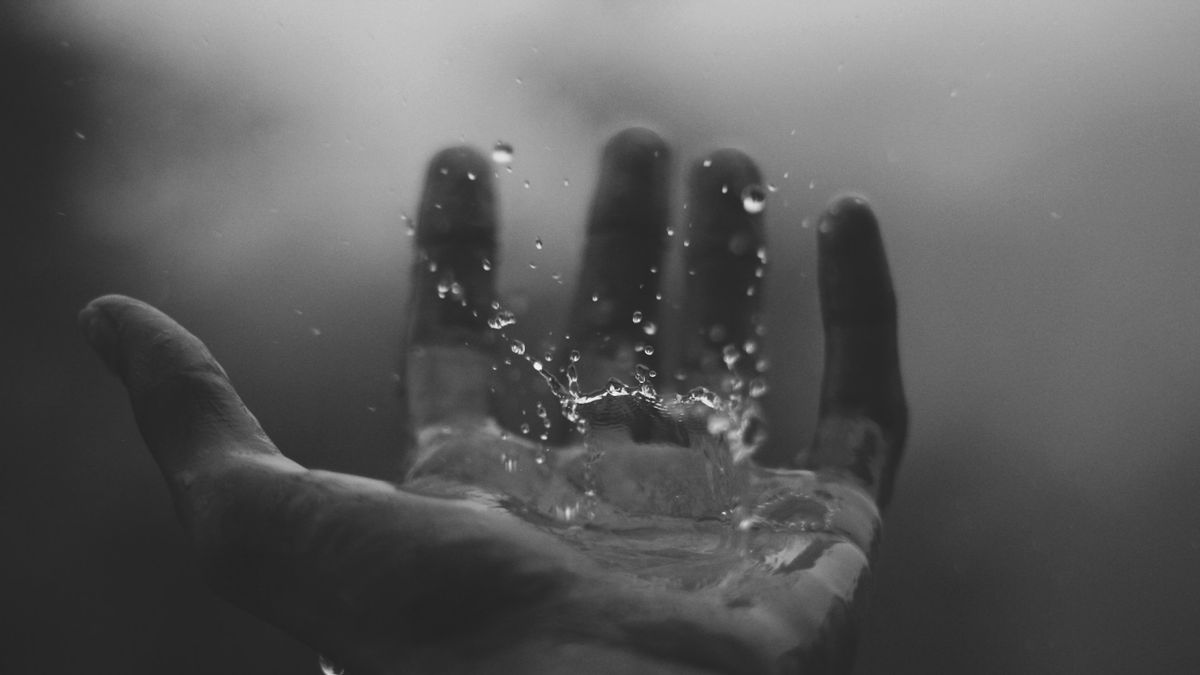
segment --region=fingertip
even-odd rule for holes
[[[858,193],[844,193],[832,199],[822,214],[818,228],[819,274],[822,290],[822,307],[826,320],[856,320],[895,322],[895,299],[878,220],[867,199]]]
[[[867,198],[859,193],[846,192],[832,198],[823,211],[818,228],[819,235],[836,243],[841,243],[872,236],[878,236],[878,222]]]
[[[740,149],[726,148],[711,153],[694,162],[691,172],[691,180],[693,196],[711,204],[720,204],[744,211],[742,193],[746,188],[761,185],[761,173],[755,161]]]
[[[599,181],[596,189],[588,224],[589,235],[636,236],[645,246],[647,241],[655,241],[655,249],[660,245],[666,225],[670,156],[669,145],[655,132],[645,127],[631,127],[618,132],[606,143],[601,156]]]
[[[77,321],[89,345],[113,375],[120,377],[118,363],[118,338],[116,326],[105,310],[105,306],[128,299],[114,295],[107,295],[92,300],[78,314]]]
[[[635,171],[652,171],[656,165],[665,164],[669,158],[669,147],[664,139],[656,132],[646,127],[629,127],[613,135],[605,145],[602,161],[602,170]]]
[[[490,241],[496,231],[495,200],[493,185],[493,169],[489,161],[479,150],[467,145],[446,147],[434,155],[428,165],[418,224],[418,240],[423,243],[430,243],[449,236],[456,238],[481,236]]]
[[[459,181],[463,179],[470,181],[490,175],[491,167],[487,158],[482,152],[470,145],[462,144],[444,148],[433,155],[430,160],[426,176],[432,181],[438,181],[444,179],[451,181]],[[477,178],[472,178],[467,174],[474,174]]]

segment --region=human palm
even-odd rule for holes
[[[605,459],[581,447],[575,427],[546,416],[546,444],[501,428],[505,405],[493,367],[507,349],[494,286],[497,228],[489,162],[472,149],[451,147],[430,162],[419,220],[402,393],[416,438],[414,467],[400,483],[303,468],[276,450],[202,343],[161,312],[130,298],[108,295],[91,302],[79,316],[91,344],[127,387],[139,427],[169,486],[180,518],[194,541],[214,591],[305,642],[351,673],[732,673],[843,672],[852,658],[856,600],[860,599],[879,529],[878,507],[887,502],[906,431],[906,412],[897,359],[895,302],[876,220],[861,197],[840,197],[824,212],[818,228],[819,275],[827,360],[816,437],[783,471],[758,468],[749,459],[729,468],[748,495],[805,495],[789,513],[735,514],[737,499],[716,492],[710,465],[696,459],[698,443],[710,442],[704,408],[671,412],[650,396],[596,397],[579,413],[608,444]],[[660,138],[644,129],[620,132],[605,148],[580,279],[564,339],[553,362],[531,359],[544,372],[576,372],[585,389],[671,365],[662,390],[703,386],[739,404],[737,435],[757,435],[756,396],[762,390],[759,333],[763,251],[762,216],[742,199],[761,182],[754,163],[737,151],[718,151],[692,167],[680,349],[667,360],[657,345],[659,271],[667,247],[669,151]],[[621,516],[636,524],[624,532],[654,546],[659,530],[636,528],[660,516],[730,533],[708,551],[693,552],[686,573],[756,557],[755,531],[790,527],[791,547],[743,573],[673,583],[658,572],[616,562],[587,540],[588,532],[615,532]]]

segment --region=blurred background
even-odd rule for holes
[[[155,303],[205,339],[280,448],[304,464],[389,478],[398,470],[401,427],[393,386],[412,249],[406,218],[416,210],[424,161],[445,144],[511,142],[515,161],[496,178],[504,217],[501,287],[528,339],[544,339],[566,309],[599,148],[610,134],[629,124],[649,124],[672,142],[679,166],[718,146],[738,146],[757,158],[772,191],[767,206],[771,252],[767,297],[774,438],[800,447],[811,432],[821,360],[812,218],[840,189],[861,189],[878,208],[900,301],[902,354],[914,424],[888,525],[856,673],[1200,673],[1194,639],[1200,620],[1199,414],[1200,226],[1200,4],[1179,2],[643,2],[290,2],[7,1],[0,10],[0,214],[10,243],[2,247],[6,440],[0,456],[0,563],[5,611],[0,671],[7,673],[318,673],[311,650],[209,595],[119,387],[87,349],[73,322],[77,310],[94,295],[119,291]]]

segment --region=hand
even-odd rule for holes
[[[470,148],[451,148],[431,160],[420,215],[404,382],[417,441],[417,460],[403,484],[303,468],[279,452],[237,395],[223,370],[200,341],[158,310],[131,298],[105,295],[79,314],[90,343],[126,386],[140,431],[168,483],[180,519],[194,541],[213,588],[232,602],[299,638],[353,674],[414,672],[562,673],[843,672],[852,656],[855,613],[879,529],[878,510],[890,493],[906,430],[906,411],[898,368],[893,290],[875,217],[861,198],[841,197],[824,212],[818,228],[819,274],[827,353],[818,427],[812,447],[796,455],[791,471],[745,467],[749,494],[808,495],[790,502],[825,515],[821,523],[787,531],[789,514],[763,512],[792,547],[774,551],[776,567],[740,581],[687,587],[622,567],[578,539],[603,528],[553,510],[564,504],[589,504],[604,513],[697,518],[700,533],[712,497],[658,500],[620,492],[629,467],[656,455],[669,467],[692,460],[696,427],[655,407],[591,411],[594,420],[616,411],[607,439],[614,457],[594,463],[562,429],[550,430],[566,445],[550,451],[494,422],[493,370],[502,331],[492,329],[497,231],[489,163]],[[585,384],[628,378],[636,360],[658,367],[656,344],[657,271],[666,247],[668,148],[653,132],[631,128],[608,143],[590,219],[584,265],[558,366],[573,349]],[[743,208],[742,191],[761,182],[755,164],[737,151],[719,151],[692,168],[689,203],[690,227],[680,366],[687,385],[705,385],[753,407],[746,383],[760,375],[743,345],[756,337],[762,219]],[[711,553],[723,574],[729,560],[762,558],[758,529],[749,519],[742,528],[719,524],[732,542]],[[730,344],[739,348],[725,369]]]

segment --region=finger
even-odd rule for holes
[[[628,381],[636,362],[656,370],[660,353],[656,350],[659,314],[659,274],[666,245],[669,187],[669,153],[667,145],[657,134],[645,128],[631,128],[614,135],[603,151],[599,181],[590,210],[583,265],[569,319],[563,354],[577,349],[581,356],[578,364],[580,380],[585,387],[598,387],[612,377]]]
[[[279,453],[233,388],[224,371],[200,340],[160,311],[140,301],[116,294],[93,299],[79,314],[79,323],[92,347],[127,388],[139,430],[168,483],[182,514],[190,513],[195,483],[201,476],[212,475],[241,461],[267,459],[281,467],[300,468]]]
[[[825,363],[816,439],[804,463],[811,469],[846,469],[872,490],[881,506],[887,502],[907,431],[907,410],[899,368],[896,301],[877,219],[865,199],[852,195],[836,198],[825,210],[818,229],[819,283],[825,338]]]
[[[407,404],[416,430],[452,421],[465,422],[487,419],[492,349],[497,335],[487,326],[494,311],[497,223],[491,168],[483,155],[469,147],[451,147],[440,152],[429,162],[418,220],[410,302],[410,322],[405,351]]]
[[[764,195],[759,170],[753,161],[741,151],[727,149],[715,152],[699,161],[692,168],[689,183],[689,220],[685,253],[685,290],[682,331],[684,346],[681,377],[691,386],[703,386],[726,394],[735,388],[747,387],[758,375],[757,364],[762,357],[760,312],[766,255],[763,216]]]

